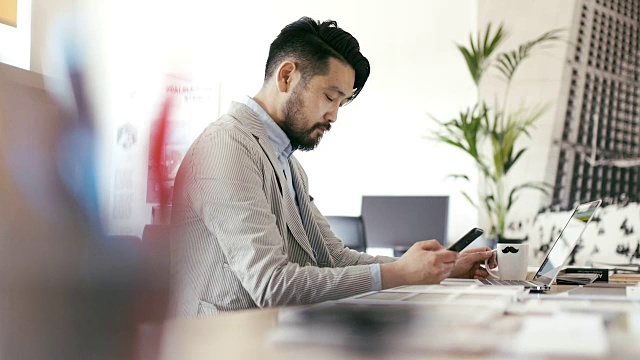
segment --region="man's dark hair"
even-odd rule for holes
[[[306,84],[308,80],[317,75],[323,75],[328,73],[329,61],[331,57],[351,66],[355,72],[355,79],[353,93],[349,99],[350,103],[361,91],[370,73],[370,65],[367,59],[361,54],[358,41],[350,34],[337,26],[336,21],[329,20],[322,22],[306,17],[302,18],[284,27],[271,45],[265,71],[265,82],[272,76],[282,62],[290,59],[296,62],[302,75],[302,83]]]

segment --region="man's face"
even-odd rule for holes
[[[339,107],[347,102],[352,93],[355,79],[355,72],[351,67],[331,57],[329,61],[329,73],[312,77],[306,84],[299,82],[295,87],[284,105],[282,127],[289,138],[293,148],[307,151],[315,148],[326,131],[330,130],[331,124],[336,121]]]

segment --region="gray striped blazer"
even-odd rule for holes
[[[229,112],[207,127],[190,148],[181,165],[176,178],[173,199],[171,244],[172,248],[172,273],[175,311],[177,316],[206,316],[228,311],[260,307],[307,304],[356,295],[371,290],[371,277],[368,264],[390,262],[396,259],[387,257],[375,257],[346,248],[331,230],[327,221],[314,204],[313,199],[309,194],[306,174],[297,160],[291,157],[293,182],[298,195],[299,215],[270,141],[262,124],[255,113],[243,104],[233,103]]]

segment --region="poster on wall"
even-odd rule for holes
[[[187,72],[167,74],[161,91],[146,85],[135,87],[130,90],[129,98],[124,101],[125,116],[124,121],[112,127],[111,144],[112,161],[109,218],[109,233],[140,235],[145,224],[168,222],[169,216],[154,219],[154,213],[160,203],[161,192],[165,191],[170,202],[175,177],[183,157],[194,140],[206,126],[217,119],[219,86],[217,81],[208,77],[198,77]],[[163,100],[171,97],[166,136],[159,154],[160,158],[156,159],[151,144],[157,132]]]
[[[640,64],[637,60],[640,55],[640,19],[621,6],[612,6],[613,2],[577,1],[571,25],[569,45],[561,92],[558,96],[558,111],[555,119],[556,125],[552,140],[545,180],[554,187],[551,196],[535,217],[519,219],[508,224],[510,230],[531,241],[534,259],[541,261],[554,243],[574,208],[580,203],[601,199],[602,206],[580,240],[569,261],[569,265],[605,264],[616,266],[627,264],[640,264]]]
[[[131,123],[126,123],[119,126],[117,130],[114,153],[114,162],[116,165],[113,177],[112,198],[111,221],[115,223],[126,223],[133,217],[135,188],[134,184],[135,166],[135,149],[140,145],[138,144],[139,130]],[[131,233],[132,229],[120,229],[119,233],[124,234]]]
[[[146,203],[159,206],[163,193],[170,206],[175,177],[183,158],[193,142],[206,126],[217,118],[218,110],[219,86],[214,82],[206,82],[187,74],[172,74],[167,77],[168,83],[165,90],[165,94],[170,101],[169,116],[164,141],[158,154],[154,154],[150,146],[148,161]],[[154,223],[165,223],[169,220],[167,211],[154,207]],[[159,135],[161,121],[157,118],[151,125],[149,134],[150,142]]]
[[[2,24],[13,27],[17,27],[18,7],[18,0],[0,0],[0,24]]]
[[[31,14],[32,0],[0,0],[0,62],[27,70],[30,69],[31,38]]]

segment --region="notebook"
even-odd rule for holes
[[[576,207],[569,220],[563,229],[544,260],[531,281],[523,280],[493,280],[485,279],[477,280],[484,285],[493,285],[522,286],[533,291],[545,291],[550,289],[551,285],[558,275],[562,267],[569,258],[579,239],[590,222],[601,203],[601,199],[595,201],[581,204]]]

